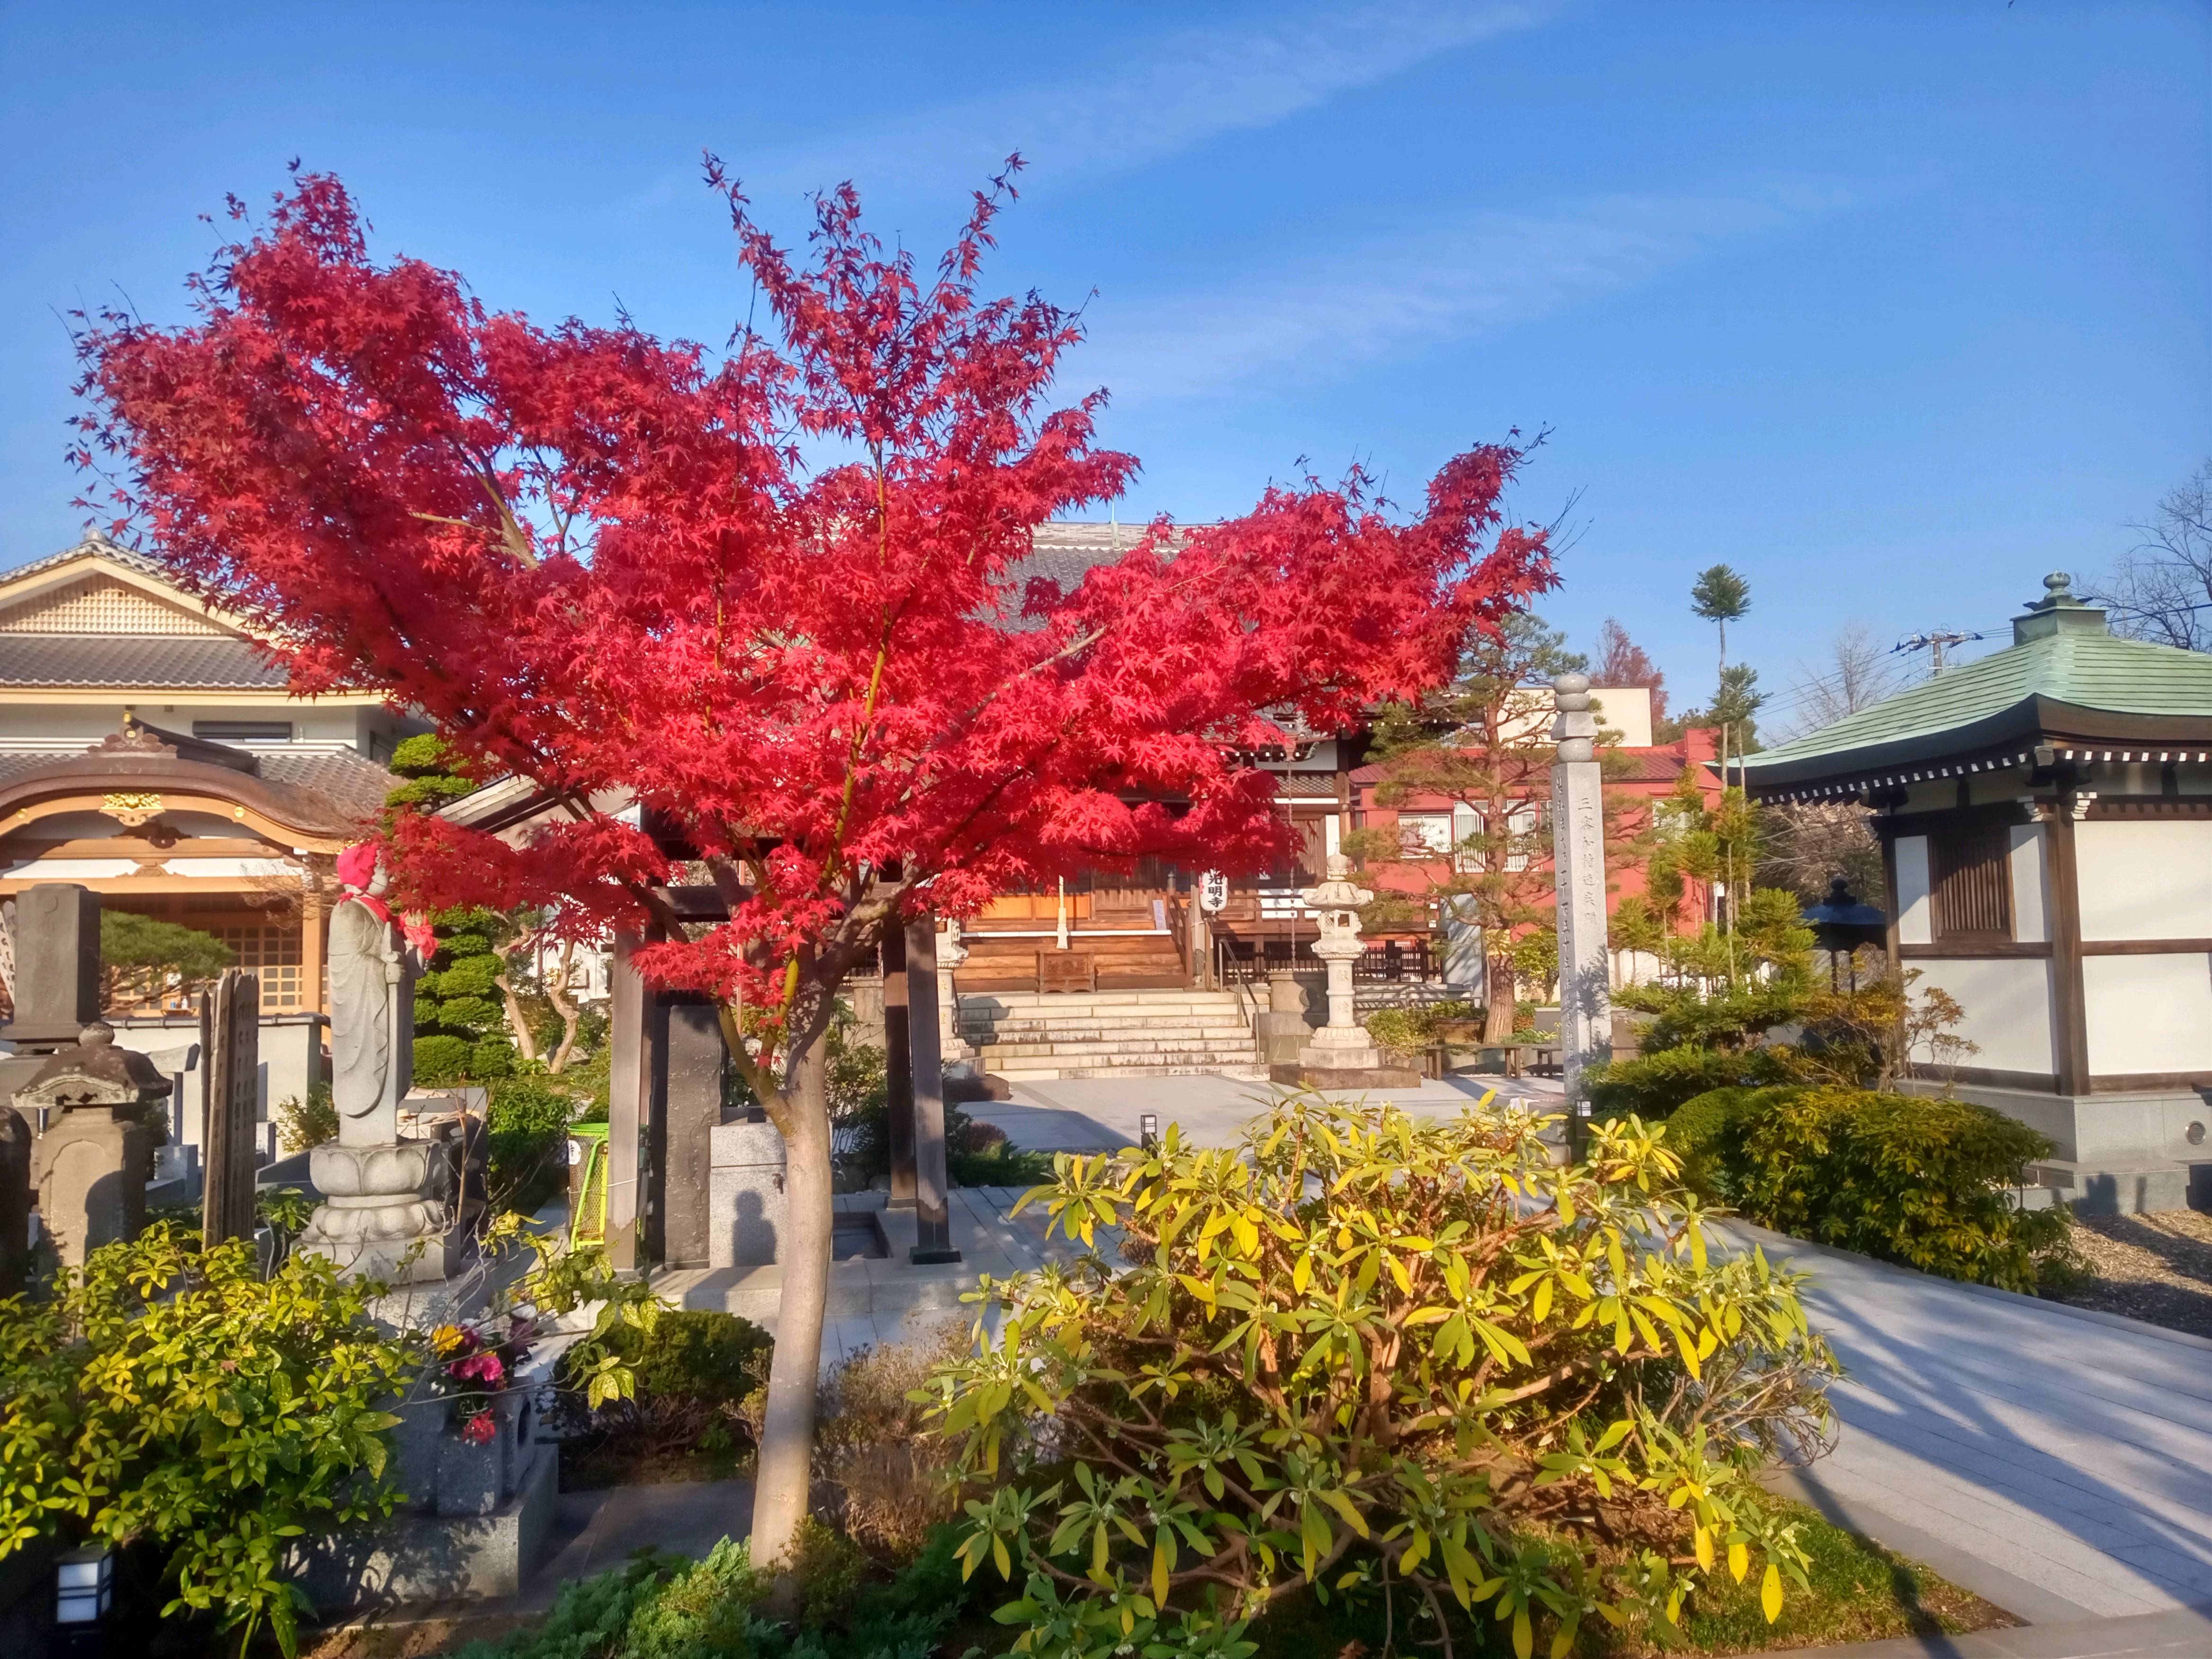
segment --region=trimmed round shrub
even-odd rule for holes
[[[715,1310],[678,1310],[663,1311],[647,1334],[626,1326],[610,1339],[609,1347],[631,1365],[641,1393],[713,1404],[740,1402],[758,1386],[765,1367],[755,1368],[753,1360],[773,1351],[773,1338],[763,1328],[742,1317]]]
[[[1666,1127],[1668,1145],[1680,1148],[1717,1195],[1756,1221],[1791,1235],[1948,1277],[2023,1292],[2077,1271],[2068,1212],[2057,1208],[2031,1212],[2015,1208],[2009,1189],[2022,1179],[2023,1166],[2054,1150],[2048,1138],[2002,1113],[1962,1100],[1881,1093],[1847,1086],[1803,1086],[1716,1091],[1686,1104]]]
[[[439,995],[441,999],[468,998],[490,999],[495,995],[501,962],[495,956],[463,956],[437,976],[440,983]]]
[[[413,1068],[416,1083],[436,1087],[463,1081],[469,1073],[471,1045],[465,1039],[450,1035],[417,1036],[413,1042]]]
[[[1685,1103],[1714,1090],[1740,1087],[1762,1087],[1793,1082],[1797,1076],[1786,1054],[1765,1047],[1738,1051],[1684,1046],[1665,1048],[1593,1067],[1585,1073],[1594,1114],[1601,1117],[1633,1115],[1649,1122],[1664,1120]]]
[[[503,1037],[492,1037],[471,1044],[468,1065],[469,1076],[474,1080],[487,1081],[514,1076],[516,1069],[516,1052],[511,1042]]]

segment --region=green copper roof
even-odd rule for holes
[[[1750,755],[1745,763],[1752,785],[1791,783],[1828,772],[1932,757],[2029,733],[2077,713],[2212,723],[2212,655],[2112,636],[2102,611],[2073,598],[2063,573],[2046,578],[2047,596],[2015,620],[2013,646],[1956,668],[1794,741]]]

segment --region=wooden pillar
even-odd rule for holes
[[[2063,1097],[2088,1094],[2090,1078],[2086,1042],[2086,1013],[2078,891],[2075,828],[2068,796],[2062,793],[2048,824],[2051,912],[2047,922],[2051,948],[2054,1015],[2053,1045],[2057,1092]]]
[[[926,915],[908,921],[905,929],[906,975],[913,1085],[917,1241],[910,1257],[917,1264],[957,1262],[963,1259],[949,1237],[949,1193],[937,978],[934,918]]]
[[[617,933],[610,970],[610,1103],[606,1184],[606,1247],[611,1265],[620,1273],[637,1273],[648,1268],[648,1257],[641,1225],[644,1214],[647,1168],[645,1139],[651,1118],[652,1060],[649,1028],[652,999],[630,960],[631,952],[645,941],[633,933]]]
[[[303,981],[301,1007],[303,1011],[321,1013],[327,1012],[325,984],[325,915],[320,885],[311,875],[301,894],[301,957]]]
[[[906,935],[895,916],[886,922],[878,951],[883,979],[889,1127],[890,1192],[888,1208],[912,1209],[916,1203],[915,1068],[907,968]]]

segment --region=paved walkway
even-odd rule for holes
[[[1954,1283],[1743,1228],[1813,1276],[1805,1299],[1814,1325],[1827,1334],[1850,1376],[1832,1395],[1843,1425],[1837,1449],[1807,1471],[1801,1492],[1821,1509],[2040,1626],[2212,1606],[2212,1341],[2026,1297]],[[2204,1623],[2195,1650],[2212,1654],[2212,1622]]]
[[[1071,1079],[1013,1083],[1011,1102],[975,1103],[965,1109],[973,1118],[998,1125],[1021,1148],[1047,1152],[1115,1150],[1138,1143],[1141,1115],[1156,1115],[1162,1128],[1175,1121],[1201,1144],[1227,1145],[1244,1122],[1268,1109],[1272,1090],[1266,1083],[1212,1076]],[[1450,1116],[1494,1088],[1502,1101],[1516,1097],[1554,1106],[1561,1097],[1558,1080],[1457,1075],[1410,1089],[1371,1091],[1368,1099],[1391,1102],[1419,1116]]]

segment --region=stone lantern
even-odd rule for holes
[[[1316,915],[1319,936],[1313,949],[1326,968],[1328,1018],[1299,1051],[1297,1066],[1270,1067],[1279,1081],[1297,1081],[1316,1088],[1407,1086],[1419,1083],[1418,1074],[1405,1067],[1385,1067],[1382,1054],[1356,1017],[1352,965],[1360,954],[1358,908],[1373,900],[1374,893],[1353,884],[1349,860],[1340,853],[1328,857],[1327,880],[1301,895],[1304,906]]]
[[[154,1139],[144,1121],[148,1109],[170,1094],[171,1085],[146,1055],[115,1047],[113,1028],[98,1021],[83,1027],[76,1044],[52,1054],[13,1098],[16,1111],[43,1127],[32,1149],[32,1180],[39,1194],[40,1214],[65,1267],[82,1267],[89,1252],[106,1243],[134,1238],[143,1226],[145,1184],[152,1162]]]

